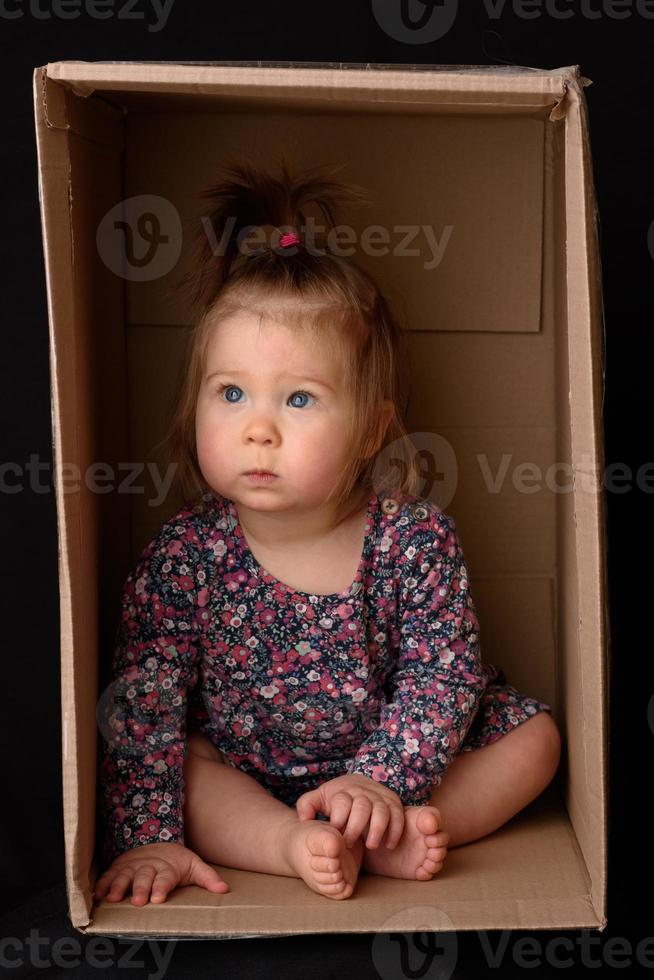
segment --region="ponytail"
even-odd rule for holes
[[[339,358],[343,381],[354,406],[347,434],[350,457],[337,487],[328,495],[346,510],[342,521],[360,505],[357,496],[382,487],[399,495],[419,493],[423,478],[403,422],[409,388],[405,334],[375,281],[357,262],[334,253],[327,244],[340,206],[370,203],[365,188],[336,180],[337,167],[319,166],[294,174],[283,157],[279,179],[249,163],[233,162],[225,166],[218,182],[202,194],[210,209],[194,241],[188,270],[178,283],[179,292],[192,312],[193,324],[170,424],[162,444],[177,470],[176,483],[185,504],[203,507],[202,494],[210,489],[199,467],[195,442],[195,410],[204,375],[209,341],[222,320],[243,311],[283,325],[304,338],[326,345],[330,355]],[[321,213],[326,226],[310,243],[306,234],[307,214],[312,206]],[[392,442],[394,459],[379,469],[380,452]],[[287,233],[295,233],[299,242],[284,239]],[[390,465],[399,462],[398,472]]]

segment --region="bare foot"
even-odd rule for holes
[[[405,822],[402,837],[394,849],[387,848],[384,843],[374,848],[366,847],[363,857],[363,867],[365,871],[386,876],[407,879],[430,880],[433,875],[441,870],[447,852],[448,832],[439,830],[441,821],[439,810],[434,806],[404,806]]]
[[[307,820],[288,824],[289,832],[282,844],[283,853],[287,862],[314,891],[334,899],[345,899],[351,896],[358,878],[364,847],[363,839],[356,841],[352,848],[348,848],[340,831],[323,821]]]

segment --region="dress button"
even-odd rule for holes
[[[427,508],[422,504],[416,504],[413,508],[413,514],[416,519],[420,521],[426,520],[429,515]]]
[[[388,514],[392,514],[396,513],[399,508],[398,502],[393,498],[385,498],[382,502],[381,507],[384,512]]]

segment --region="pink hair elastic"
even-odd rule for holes
[[[280,246],[284,248],[290,246],[294,244],[300,244],[301,242],[300,238],[293,232],[287,233],[280,236]]]

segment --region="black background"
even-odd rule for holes
[[[15,20],[0,15],[2,63],[2,254],[1,461],[27,465],[32,455],[46,465],[40,482],[50,490],[0,494],[3,560],[0,564],[2,608],[2,846],[0,935],[23,937],[37,927],[43,936],[79,936],[66,919],[61,798],[57,529],[53,480],[47,311],[39,210],[32,96],[32,69],[56,60],[266,60],[409,64],[514,65],[548,68],[577,64],[594,83],[587,89],[595,182],[600,216],[606,329],[605,464],[624,463],[634,475],[621,492],[607,492],[611,639],[610,716],[610,892],[607,928],[593,948],[597,963],[611,937],[623,937],[633,945],[654,933],[651,891],[651,809],[648,800],[654,737],[647,714],[654,689],[650,632],[652,512],[649,493],[636,488],[635,471],[654,458],[651,437],[653,399],[648,340],[654,328],[652,290],[654,259],[648,249],[648,228],[654,219],[653,78],[654,22],[633,11],[622,20],[611,16],[608,0],[558,1],[558,9],[574,12],[565,20],[545,11],[531,20],[518,16],[508,0],[501,16],[491,20],[482,1],[461,2],[456,22],[444,38],[429,44],[402,44],[388,37],[376,23],[369,0],[253,0],[230,6],[218,1],[177,0],[163,31],[147,31],[154,18],[145,0],[134,9],[149,12],[149,20],[93,19],[81,5],[78,19],[36,16],[27,0],[3,0],[0,11],[22,11]],[[300,975],[305,974],[378,976],[371,958],[372,935],[178,943],[168,977]],[[458,977],[486,972],[476,933],[459,935]],[[27,964],[7,971],[9,976],[59,975]],[[507,953],[502,975],[523,975]],[[556,935],[578,938],[581,932],[537,933],[541,943]],[[53,13],[49,0],[39,0],[38,12]],[[523,934],[512,932],[508,950]],[[577,952],[573,972],[584,968]],[[97,972],[113,977],[117,967]]]

